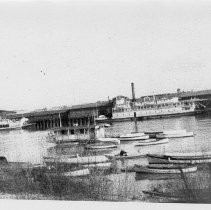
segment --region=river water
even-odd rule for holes
[[[139,132],[146,131],[157,131],[175,129],[185,129],[188,131],[194,131],[195,137],[171,139],[168,144],[139,147],[134,147],[133,143],[131,142],[121,144],[117,150],[110,150],[102,152],[98,152],[95,154],[116,153],[121,149],[131,153],[138,152],[142,154],[153,153],[158,153],[162,154],[169,153],[186,153],[203,152],[201,153],[211,152],[211,114],[205,114],[207,115],[188,116],[160,119],[156,119],[137,122],[138,130]],[[9,162],[30,162],[36,164],[43,163],[43,157],[46,156],[69,154],[84,153],[83,148],[76,145],[74,146],[64,148],[52,147],[53,145],[47,142],[46,139],[48,132],[46,131],[38,131],[16,130],[17,131],[1,132],[0,135],[0,156],[5,156]],[[115,122],[106,130],[106,134],[109,136],[119,135],[125,133],[129,133],[135,131],[135,127],[134,122]],[[152,186],[152,184],[161,184],[157,181],[157,177],[152,177],[148,176],[146,179],[135,177],[135,173],[131,173],[127,178],[132,180],[134,186],[142,189],[149,190]],[[139,159],[134,162],[121,162],[119,167],[123,167],[128,164],[141,163]],[[117,176],[111,176],[109,177],[114,180],[117,179]],[[122,176],[118,174],[118,178]]]

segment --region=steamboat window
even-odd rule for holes
[[[67,130],[61,130],[61,134],[65,135],[66,133],[67,135]]]

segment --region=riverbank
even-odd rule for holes
[[[131,173],[127,172],[121,173],[117,171],[107,171],[96,169],[92,170],[91,174],[87,176],[77,177],[66,177],[62,175],[62,169],[53,171],[45,167],[27,168],[23,168],[19,165],[9,170],[4,164],[1,168],[0,179],[0,199],[34,200],[58,200],[81,201],[111,201],[150,202],[157,203],[180,202],[184,203],[188,202],[193,203],[211,203],[210,194],[211,190],[210,179],[211,178],[210,171],[211,171],[207,164],[200,169],[198,174],[194,173],[187,174],[178,174],[177,177],[165,177],[154,175],[153,174],[150,180],[150,175],[139,174],[139,176],[133,172]],[[147,195],[144,191],[150,192]],[[142,183],[137,181],[142,179]]]

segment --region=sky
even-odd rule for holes
[[[187,91],[194,90],[211,89],[211,1],[177,1],[171,2],[162,0],[134,1],[55,1],[31,1],[25,2],[18,1],[0,2],[0,94],[1,100],[0,109],[14,110],[21,109],[34,109],[66,105],[71,105],[110,99],[118,95],[123,95],[131,97],[131,82],[135,83],[136,97],[151,94],[170,92],[176,92],[177,88]]]

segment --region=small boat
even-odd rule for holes
[[[81,156],[73,157],[69,157],[65,156],[63,157],[44,157],[44,160],[47,165],[50,164],[90,164],[99,163],[108,162],[109,159],[105,156],[91,156],[79,157]]]
[[[180,130],[173,130],[163,131],[163,133],[158,134],[157,133],[156,138],[160,139],[165,138],[178,138],[193,137],[194,135],[194,133],[192,132],[188,132],[184,129]]]
[[[197,171],[197,166],[180,165],[170,164],[165,164],[161,165],[157,164],[148,164],[150,165],[146,166],[135,165],[135,167],[134,169],[136,173],[147,173],[152,174],[150,173],[157,174],[174,174],[181,173],[181,170],[184,173],[188,173]]]
[[[111,159],[121,160],[124,159],[134,159],[138,158],[145,157],[144,155],[140,154],[128,154],[127,152],[127,155],[120,155],[119,153],[117,154],[110,154],[104,155],[107,157]]]
[[[151,145],[164,144],[169,142],[169,140],[170,139],[167,138],[158,140],[157,139],[155,140],[156,139],[151,139],[151,141],[144,142],[140,141],[140,142],[134,144],[134,146],[147,146]]]
[[[117,148],[118,146],[114,144],[110,145],[106,145],[98,144],[100,145],[96,144],[89,144],[91,145],[87,145],[86,144],[85,149],[87,149],[102,150]]]
[[[156,138],[156,135],[161,134],[164,132],[162,131],[148,131],[144,132],[146,134],[144,135],[149,135],[150,138]]]
[[[130,138],[144,136],[145,134],[146,133],[133,132],[132,133],[120,135],[120,138]]]
[[[203,155],[189,156],[175,156],[161,155],[147,154],[148,162],[151,163],[167,163],[184,164],[196,164],[211,163],[211,156],[207,155]]]
[[[89,175],[90,174],[90,170],[87,168],[85,169],[78,170],[67,172],[62,173],[63,176],[67,177],[71,177],[82,176]]]
[[[101,115],[96,118],[95,117],[95,121],[106,121],[108,119],[105,115]]]
[[[117,138],[109,138],[105,137],[104,139],[103,137],[101,138],[96,139],[96,142],[102,142],[111,143],[120,144],[120,140]]]
[[[133,133],[131,134],[121,135],[119,139],[121,141],[137,141],[142,140],[149,139],[149,135],[145,135],[144,133]]]

